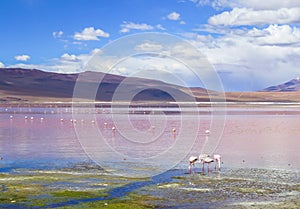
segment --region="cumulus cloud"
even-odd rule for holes
[[[139,57],[133,56],[135,57],[130,57],[114,66],[110,73],[126,76],[138,77],[159,80],[166,82],[184,86],[186,81],[191,78],[195,80],[195,75],[183,64],[175,60],[168,57],[153,56]]]
[[[123,22],[122,26],[121,24],[121,28],[120,32],[123,33],[127,33],[131,31],[132,30],[140,30],[144,31],[148,30],[152,30],[155,28],[152,26],[144,23],[138,24],[140,23],[127,22]]]
[[[259,10],[263,10],[267,9],[274,10],[282,8],[287,8],[300,7],[300,1],[296,0],[272,0],[270,3],[270,1],[252,0],[236,0],[233,2],[237,2],[232,6],[246,7],[253,8]]]
[[[246,91],[255,90],[259,90],[271,85],[275,85],[299,76],[300,56],[300,29],[289,25],[278,25],[274,24],[264,28],[240,29],[239,28],[233,29],[229,32],[217,37],[202,36],[197,34],[185,34],[191,39],[193,39],[192,43],[198,47],[215,67],[223,79],[223,83],[227,91],[246,90]]]
[[[68,53],[64,53],[61,57],[62,60],[66,61],[70,61],[74,62],[79,61],[79,60],[76,55],[73,54],[69,55]]]
[[[268,1],[254,0],[189,0],[197,4],[202,5],[209,5],[217,9],[224,8],[234,8],[236,7],[241,8],[245,7],[246,8],[252,8],[256,10],[276,10],[282,8],[287,8],[300,7],[300,1],[298,0],[272,0],[272,2]]]
[[[256,44],[263,45],[279,45],[283,46],[286,45],[298,47],[300,46],[300,29],[295,27],[292,27],[288,25],[270,25],[269,27],[262,29],[253,28],[246,33],[247,36],[252,37],[252,42],[255,42]]]
[[[30,57],[29,55],[18,55],[14,57],[16,59],[14,60],[21,61],[27,61],[31,58]]]
[[[100,55],[102,52],[102,50],[98,48],[96,48],[92,50],[91,53],[92,55],[96,54]]]
[[[63,34],[63,31],[56,31],[52,33],[53,37],[56,38],[61,38]]]
[[[86,41],[95,40],[99,40],[99,36],[100,37],[108,38],[110,36],[109,33],[107,33],[100,29],[96,29],[93,27],[87,27],[89,28],[84,28],[82,32],[76,32],[73,37],[75,40]]]
[[[4,68],[5,66],[1,61],[0,64],[0,68]]]
[[[176,21],[180,19],[180,14],[176,12],[173,12],[167,15],[167,19],[171,20]]]
[[[271,85],[275,85],[299,76],[300,56],[300,30],[298,26],[300,22],[300,0],[274,0],[270,1],[252,0],[189,0],[196,4],[201,5],[209,5],[222,12],[209,18],[207,25],[202,25],[194,31],[199,31],[219,35],[209,37],[208,35],[202,36],[198,34],[186,34],[193,42],[208,58],[215,67],[221,76],[223,80],[225,88],[230,91],[243,90],[258,90]]]
[[[7,66],[7,67],[14,68],[23,68],[36,69],[40,69],[51,72],[64,73],[79,73],[85,71],[85,65],[91,58],[93,56],[97,53],[97,54],[101,53],[101,49],[92,49],[90,53],[81,54],[77,55],[65,53],[59,57],[58,58],[54,58],[50,60],[46,63],[40,64],[34,64],[20,63],[12,65]]]
[[[135,50],[140,51],[145,51],[150,52],[163,50],[161,49],[163,48],[162,45],[154,43],[146,42],[145,43],[138,45],[135,47]]]
[[[300,23],[300,7],[295,8],[283,8],[276,10],[259,10],[257,11],[250,8],[235,8],[230,11],[226,11],[220,14],[210,17],[208,21],[210,25],[222,25],[229,26],[252,25],[276,24],[278,24]]]

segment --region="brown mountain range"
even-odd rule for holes
[[[201,88],[188,88],[163,82],[161,81],[139,78],[129,78],[121,76],[109,74],[105,74],[98,72],[85,72],[81,75],[89,79],[84,79],[83,85],[94,85],[98,88],[95,100],[100,101],[111,101],[116,90],[122,82],[121,94],[124,95],[117,99],[123,100],[151,102],[188,101],[211,101],[212,97],[217,100],[221,97],[219,93]],[[55,102],[59,101],[64,102],[68,102],[72,100],[74,87],[78,78],[79,74],[66,74],[47,72],[34,69],[10,68],[0,68],[0,102],[4,103],[9,102],[42,102],[44,101]],[[226,92],[226,100],[233,102],[262,102],[266,101],[283,102],[300,102],[300,79],[295,79],[280,85],[271,87],[258,92]],[[133,98],[126,97],[126,95],[135,95]],[[99,87],[99,77],[103,78]]]

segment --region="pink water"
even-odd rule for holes
[[[259,115],[229,115],[226,121],[226,124],[221,142],[217,151],[222,154],[226,165],[243,167],[245,166],[256,167],[279,168],[300,170],[300,154],[299,150],[300,146],[300,115]]]
[[[112,116],[108,108],[106,111],[100,110],[96,113],[86,110],[76,116],[76,122],[72,122],[73,116],[69,108],[53,109],[45,108],[25,110],[6,108],[2,108],[0,115],[0,156],[4,158],[0,162],[0,169],[54,167],[66,166],[76,162],[89,161],[89,156],[101,161],[107,169],[125,169],[137,172],[150,167],[158,172],[174,167],[186,168],[187,159],[191,155],[197,155],[201,153],[205,141],[216,143],[213,132],[209,135],[205,134],[205,130],[211,129],[212,119],[209,114],[189,114],[184,116],[179,114],[160,115],[136,114]],[[299,170],[300,149],[300,114],[277,114],[282,112],[276,110],[268,113],[257,110],[235,108],[231,113],[227,114],[220,140],[214,151],[222,156],[223,167],[255,167],[278,168]],[[218,121],[224,119],[216,117],[212,120]],[[98,146],[99,137],[98,132],[102,138]],[[117,131],[111,130],[114,125]],[[199,128],[195,131],[195,124]],[[83,143],[88,143],[88,148]]]

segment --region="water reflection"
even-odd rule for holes
[[[64,166],[74,162],[80,162],[89,160],[80,143],[73,127],[78,126],[85,128],[87,138],[90,132],[96,128],[101,131],[106,142],[115,152],[122,153],[125,157],[121,158],[126,162],[128,156],[135,156],[146,159],[163,152],[173,146],[181,132],[180,114],[176,113],[162,116],[156,113],[163,111],[158,109],[153,110],[143,109],[132,110],[129,115],[125,113],[122,117],[130,117],[131,124],[115,123],[108,108],[100,108],[93,112],[89,109],[80,109],[82,118],[73,121],[71,108],[56,108],[8,107],[0,110],[0,156],[4,158],[0,163],[0,168],[11,167],[38,167]],[[255,114],[241,114],[243,109],[235,108],[228,114],[222,139],[216,151],[222,155],[222,161],[225,167],[264,167],[290,169],[300,169],[300,154],[298,150],[300,143],[298,137],[300,133],[300,114],[277,114],[276,109],[269,114],[259,112],[254,109]],[[188,156],[201,154],[203,145],[209,142],[210,134],[205,132],[210,129],[211,118],[208,114],[202,114],[199,126],[199,130],[193,146],[189,153],[185,153],[186,157],[177,167],[187,169]],[[127,125],[129,127],[127,132],[119,132],[120,128]],[[196,116],[189,114],[190,127]],[[154,169],[144,160],[139,161],[150,169]],[[140,140],[140,145],[134,141],[129,141],[128,138],[136,138]],[[159,166],[166,166],[168,159],[164,162],[158,162]],[[94,120],[89,120],[88,114],[95,114]],[[142,112],[152,112],[152,114],[139,114]],[[123,169],[128,169],[129,162],[125,165]],[[132,165],[135,169],[140,169],[138,165]],[[160,126],[169,127],[163,131]],[[164,122],[153,125],[155,121]],[[123,114],[122,109],[117,114]],[[239,114],[232,114],[232,112],[239,112]],[[131,134],[138,133],[138,137]],[[132,132],[133,128],[137,132]],[[147,146],[144,144],[152,144]]]

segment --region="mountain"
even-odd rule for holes
[[[0,68],[0,101],[69,101],[73,98],[73,93],[76,82],[82,86],[90,87],[91,86],[96,87],[97,92],[96,97],[96,101],[111,101],[117,88],[122,84],[122,87],[117,90],[120,92],[118,99],[122,100],[145,101],[188,101],[194,99],[194,93],[196,93],[199,100],[208,101],[207,92],[204,88],[194,88],[191,90],[188,88],[171,84],[156,80],[122,76],[110,74],[104,74],[100,72],[85,72],[79,75],[80,74],[66,74],[47,72],[34,69],[10,68]],[[90,92],[83,92],[80,97],[84,99]],[[128,95],[133,95],[135,98],[128,98]],[[103,78],[100,85],[99,78]],[[174,96],[178,98],[173,98]]]
[[[290,92],[299,91],[300,89],[300,78],[296,78],[282,84],[274,86],[271,86],[260,91],[267,92]]]
[[[79,74],[66,74],[47,72],[34,69],[10,68],[0,68],[0,104],[10,102],[16,103],[29,102],[35,102],[39,103],[48,102],[68,102],[72,101],[74,88],[79,84],[82,88],[80,88],[81,93],[79,99],[92,99],[96,101],[121,101],[146,102],[147,105],[158,102],[160,103],[174,101],[180,102],[199,101],[203,102],[218,101],[223,101],[218,92],[204,89],[199,87],[191,88],[171,84],[156,80],[122,76],[110,74],[104,74],[100,72],[86,72]],[[273,86],[257,92],[225,92],[226,101],[231,102],[300,102],[300,79],[295,79],[277,86]],[[91,93],[90,86],[94,90],[95,98],[88,97]]]

